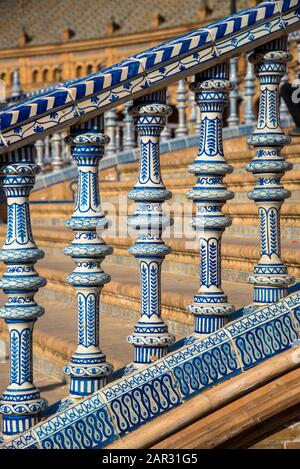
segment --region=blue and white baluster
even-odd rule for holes
[[[187,98],[185,84],[185,80],[181,80],[178,82],[177,93],[177,105],[176,105],[178,112],[178,123],[177,127],[175,131],[175,136],[178,137],[183,137],[187,136],[188,132],[186,114],[187,102]]]
[[[37,140],[35,144],[36,150],[36,162],[39,166],[42,173],[45,168],[44,160],[45,152],[45,144],[44,140],[40,139],[41,140]]]
[[[252,124],[255,122],[254,105],[254,98],[256,85],[255,84],[256,79],[254,71],[254,67],[253,63],[249,59],[249,54],[246,55],[247,65],[247,69],[245,78],[244,95],[244,118],[245,124]]]
[[[171,197],[171,193],[167,191],[161,177],[160,167],[159,138],[166,121],[166,117],[171,114],[171,108],[166,103],[166,90],[160,90],[136,100],[130,111],[134,117],[136,126],[140,137],[141,155],[138,180],[133,190],[129,193],[129,197],[135,201],[138,205],[136,212],[128,221],[128,225],[138,231],[138,238],[134,246],[129,248],[129,252],[135,256],[139,264],[141,287],[141,316],[139,322],[135,325],[133,334],[128,337],[128,341],[134,346],[134,363],[139,364],[149,363],[167,354],[168,345],[174,342],[175,338],[172,334],[168,333],[168,329],[161,316],[161,266],[165,256],[171,251],[162,239],[162,231],[170,223],[168,218],[163,212],[161,206],[163,202]]]
[[[78,308],[78,347],[72,357],[69,365],[65,367],[65,373],[71,376],[70,391],[72,397],[81,397],[92,393],[104,386],[108,375],[112,372],[112,366],[106,362],[106,358],[99,346],[99,305],[100,293],[104,284],[110,281],[110,276],[102,270],[101,263],[107,254],[111,254],[112,249],[105,244],[101,236],[102,231],[107,227],[107,221],[101,209],[99,191],[98,171],[99,163],[104,154],[104,145],[109,142],[109,138],[103,134],[103,115],[86,122],[72,127],[66,140],[71,146],[72,156],[78,166],[78,190],[76,208],[71,218],[65,224],[74,231],[74,240],[65,250],[65,255],[70,255],[76,264],[74,272],[67,277],[67,282],[75,288]]]
[[[117,125],[117,115],[116,113],[113,109],[108,111],[105,114],[105,131],[109,138],[109,144],[108,144],[106,149],[105,156],[106,158],[110,157],[115,158],[117,153],[116,129]]]
[[[222,120],[223,112],[228,102],[228,93],[231,87],[229,79],[229,70],[228,63],[224,63],[199,74],[195,76],[195,82],[191,84],[191,90],[195,92],[196,103],[200,107],[202,119],[201,124],[198,154],[193,164],[189,166],[189,171],[195,174],[197,181],[192,190],[188,191],[187,197],[195,202],[197,210],[193,225],[199,237],[200,249],[200,276],[201,286],[194,298],[194,302],[187,309],[195,315],[195,334],[204,337],[224,326],[227,321],[227,317],[235,308],[227,302],[227,297],[222,289],[221,280],[221,239],[225,228],[231,225],[231,220],[221,212],[225,202],[233,197],[233,193],[228,191],[223,181],[224,176],[232,172],[232,167],[226,162],[223,151]]]
[[[13,72],[12,83],[13,81],[12,85],[11,96],[14,97],[20,97],[23,93],[20,82],[20,76],[19,69],[15,69]]]
[[[280,103],[280,119],[284,122],[286,121],[290,118],[290,114],[287,106],[284,99],[281,96]],[[285,73],[281,80],[280,87],[286,84],[287,83],[289,83],[289,70],[287,66],[285,72]],[[289,35],[287,39],[288,43],[287,42],[287,47],[289,50],[291,40],[290,35]]]
[[[8,297],[8,301],[0,311],[0,317],[4,319],[8,326],[10,341],[10,384],[3,394],[0,409],[2,416],[2,431],[5,436],[13,435],[24,431],[37,423],[41,411],[46,405],[46,401],[40,397],[40,393],[33,383],[32,337],[34,324],[38,317],[44,314],[44,309],[35,302],[34,297],[40,287],[46,284],[45,279],[39,276],[34,267],[36,261],[44,256],[44,252],[37,248],[32,235],[29,205],[29,194],[34,185],[35,177],[41,168],[34,163],[35,155],[35,145],[28,145],[18,150],[10,153],[11,161],[20,161],[2,167],[0,171],[0,184],[6,194],[8,216],[6,241],[0,254],[0,258],[7,265],[7,269],[0,281],[0,287]]]
[[[171,139],[172,133],[171,128],[170,128],[168,120],[168,116],[166,116],[166,120],[165,125],[160,135],[160,141],[162,142],[166,142]],[[167,88],[166,95],[166,104],[170,105],[169,104],[169,100],[170,101],[168,89]]]
[[[136,147],[135,142],[135,138],[134,127],[133,118],[128,111],[132,104],[132,103],[133,102],[129,101],[128,102],[124,104],[124,112],[125,116],[123,120],[124,124],[123,142],[123,146],[124,150],[131,150]]]
[[[51,165],[54,171],[62,169],[64,165],[62,148],[62,144],[61,133],[54,133],[51,139],[51,146],[52,160]]]
[[[281,179],[286,171],[292,169],[292,164],[286,162],[281,153],[282,147],[290,142],[290,138],[285,135],[280,125],[280,99],[279,90],[280,82],[286,70],[286,64],[291,57],[287,50],[287,41],[286,36],[257,48],[250,58],[255,63],[255,70],[260,82],[260,100],[257,127],[253,134],[248,138],[248,143],[256,149],[256,156],[245,168],[253,173],[257,180],[256,186],[249,194],[250,199],[254,200],[258,207],[260,226],[261,257],[254,269],[254,274],[248,278],[248,282],[254,285],[254,303],[258,306],[278,301],[287,294],[288,285],[295,280],[288,274],[287,269],[281,259],[280,232],[280,210],[284,199],[290,196],[290,192],[282,187]]]
[[[238,77],[237,73],[238,61],[238,57],[235,57],[230,60],[230,79],[232,86],[229,96],[229,109],[228,126],[231,127],[239,125],[238,106],[239,95],[238,84]]]

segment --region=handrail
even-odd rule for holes
[[[0,113],[1,130],[0,139],[0,153],[5,153],[23,146],[24,140],[28,143],[38,140],[49,134],[68,127],[81,120],[91,119],[102,111],[113,108],[117,105],[162,88],[173,82],[207,69],[223,61],[287,34],[300,27],[300,0],[280,0],[265,2],[255,7],[248,9],[209,25],[156,46],[87,77],[64,83],[55,90],[2,109]]]

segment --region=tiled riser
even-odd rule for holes
[[[266,307],[241,319],[234,321],[219,331],[202,340],[196,340],[191,337],[186,339],[188,344],[153,364],[109,384],[100,391],[76,404],[64,403],[65,408],[55,414],[26,433],[6,444],[5,448],[47,448],[99,448],[120,437],[159,415],[178,406],[182,402],[200,392],[256,365],[262,361],[291,347],[299,339],[300,323],[300,293],[294,293],[274,305]]]

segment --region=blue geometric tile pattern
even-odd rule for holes
[[[248,369],[269,358],[299,343],[300,327],[300,292],[294,292],[274,305],[269,305],[229,323],[224,327],[203,340],[197,339],[170,353],[153,364],[143,366],[130,374],[108,384],[103,389],[76,403],[58,408],[57,412],[35,426],[29,431],[6,442],[2,449],[49,448],[99,448],[140,426],[159,415],[179,405],[184,401],[210,387]]]
[[[119,380],[117,384],[113,383],[109,386],[103,389],[102,393],[105,398],[114,422],[117,432],[121,436],[164,412],[169,410],[175,407],[181,403],[181,397],[175,381],[168,367],[160,360],[158,365],[151,366],[142,372],[137,373],[124,379]]]
[[[159,45],[108,68],[84,78],[64,83],[58,88],[43,93],[20,103],[4,108],[0,114],[1,129],[0,152],[4,152],[21,145],[25,138],[35,140],[40,137],[71,125],[83,115],[86,119],[93,112],[111,108],[117,103],[132,100],[138,93],[151,92],[158,83],[162,87],[171,82],[213,66],[216,62],[246,51],[298,28],[300,24],[300,0],[282,0],[274,2],[269,1],[212,24]]]

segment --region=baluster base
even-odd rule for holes
[[[209,295],[195,295],[193,303],[187,306],[187,311],[194,314],[194,334],[204,336],[215,332],[226,325],[228,321],[228,315],[234,311],[235,307],[227,302],[227,297],[222,292],[218,294],[216,293]]]
[[[135,333],[129,336],[128,337],[128,342],[134,345],[134,364],[148,364],[152,363],[157,360],[164,357],[168,352],[168,346],[175,342],[175,336],[167,332],[159,335],[151,335],[147,336],[140,334]]]
[[[64,370],[65,374],[70,376],[70,395],[74,397],[82,397],[91,394],[105,386],[107,381],[107,376],[110,375],[113,370],[113,366],[105,361],[105,355],[101,353],[99,359],[99,356],[95,358],[80,358],[73,356],[69,365],[65,366]]]
[[[7,437],[16,435],[30,429],[33,426],[38,423],[39,419],[38,415],[30,415],[26,416],[3,416],[2,421],[2,431],[3,437]]]
[[[228,323],[228,319],[227,316],[222,316],[200,315],[195,315],[194,322],[194,334],[198,334],[202,336],[205,336],[213,333],[217,331],[223,327]]]
[[[39,392],[36,388],[23,390],[8,388],[3,395],[0,405],[0,411],[2,415],[2,432],[3,436],[8,436],[15,435],[29,429],[39,421],[41,411],[47,407],[48,403],[45,399],[41,398]]]
[[[107,382],[107,378],[105,377],[100,379],[98,378],[77,378],[72,375],[70,382],[70,396],[80,398],[86,396],[95,392],[99,390],[105,386]]]
[[[288,295],[288,286],[294,283],[294,277],[288,275],[287,268],[282,264],[271,266],[273,265],[263,265],[259,264],[255,266],[254,274],[247,278],[247,282],[254,285],[253,299],[256,306],[263,306],[267,304],[274,303]]]

